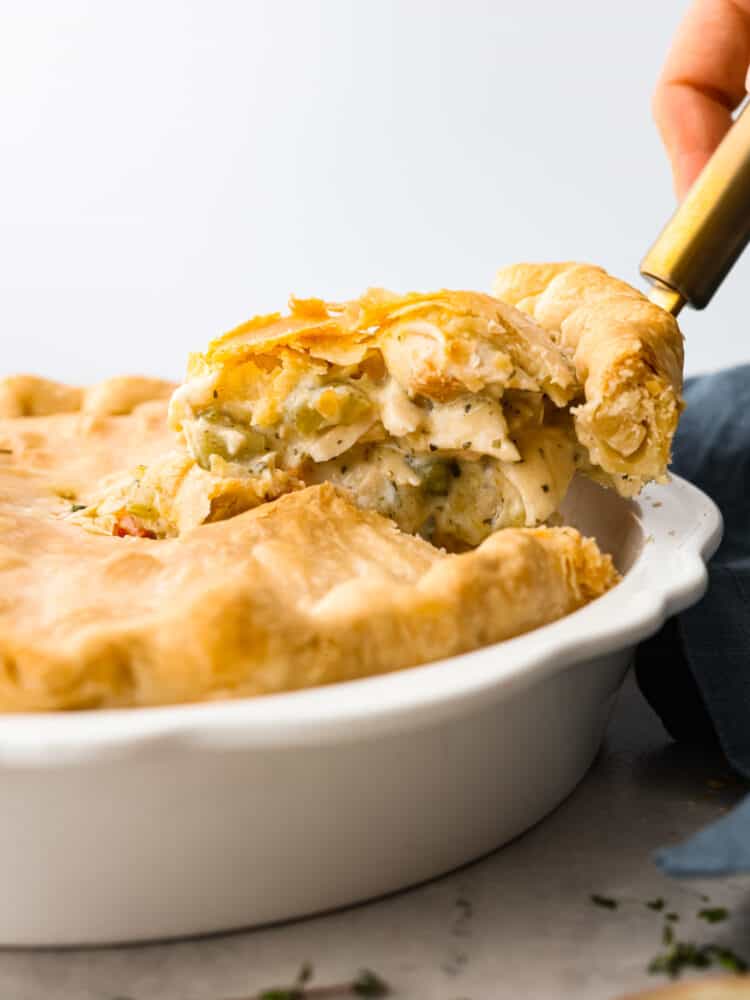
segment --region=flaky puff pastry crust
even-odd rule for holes
[[[84,498],[100,477],[164,449],[164,400],[141,400],[129,413],[91,415],[79,410],[44,416],[0,419],[0,712],[162,704],[263,694],[353,679],[438,659],[514,636],[567,614],[611,588],[618,578],[610,558],[571,528],[510,529],[496,533],[469,554],[449,555],[420,539],[401,533],[387,518],[360,510],[331,485],[310,487],[219,523],[205,524],[176,539],[123,538],[87,533],[69,518],[71,503]]]
[[[464,388],[474,393],[490,382],[506,382],[513,387],[514,371],[518,387],[542,390],[560,406],[572,399],[577,384],[569,361],[538,326],[514,308],[485,294],[467,291],[442,290],[437,292],[397,294],[381,288],[371,288],[360,298],[341,303],[291,298],[289,315],[274,314],[258,316],[212,341],[205,353],[190,355],[187,377],[197,378],[235,366],[257,355],[273,355],[291,346],[305,357],[343,365],[360,364],[371,350],[381,353],[387,367],[413,395],[425,394],[436,400],[450,399]],[[492,357],[482,363],[477,351],[485,343],[493,349]],[[181,429],[177,407],[171,418],[175,430]],[[281,402],[282,387],[271,392],[279,397],[270,402]]]
[[[0,418],[53,415],[63,413],[81,412],[91,417],[124,414],[129,413],[142,402],[169,398],[176,386],[171,382],[139,376],[118,376],[87,388],[74,387],[33,375],[24,374],[0,378]]]
[[[522,263],[499,270],[493,288],[496,296],[532,316],[572,358],[585,393],[585,402],[573,409],[577,438],[588,450],[591,465],[604,471],[604,478],[593,468],[593,477],[609,481],[623,495],[634,496],[648,480],[665,481],[673,437],[682,407],[683,340],[676,319],[633,288],[593,265],[570,262],[545,264]]]
[[[620,997],[619,1000],[750,1000],[750,976],[737,974],[729,976],[710,977],[654,988]]]

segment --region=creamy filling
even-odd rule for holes
[[[452,549],[477,545],[493,531],[509,526],[532,526],[546,520],[555,512],[567,489],[575,469],[572,441],[562,429],[547,428],[527,432],[519,437],[519,459],[514,462],[502,462],[490,456],[436,453],[427,455],[406,451],[394,443],[361,445],[332,461],[311,466],[302,476],[309,482],[329,481],[351,490],[360,506],[375,510],[393,519],[403,530],[421,535],[436,543]]]
[[[216,472],[217,459],[249,469],[266,455],[310,485],[328,480],[351,491],[359,505],[392,518],[405,532],[418,533],[448,548],[473,546],[498,528],[543,523],[556,509],[574,473],[573,442],[568,430],[544,425],[545,404],[541,394],[517,391],[498,399],[487,392],[460,395],[446,403],[410,399],[393,378],[376,385],[363,379],[355,383],[323,383],[318,375],[304,378],[285,400],[280,421],[272,426],[239,426],[227,412],[213,406],[182,424],[188,447],[200,465]]]
[[[330,461],[362,441],[398,440],[407,451],[424,452],[439,450],[471,451],[507,462],[520,460],[510,427],[540,422],[543,417],[542,395],[536,392],[513,391],[498,397],[489,388],[477,393],[461,392],[448,401],[439,403],[425,397],[411,399],[395,379],[387,377],[375,382],[365,376],[349,381],[313,374],[300,379],[286,398],[275,422],[256,421],[252,412],[240,416],[233,401],[183,411],[180,424],[191,453],[205,469],[214,453],[230,461],[248,462],[267,451],[274,451],[283,467],[293,467],[308,458],[320,463]]]
[[[309,485],[328,480],[350,490],[359,505],[391,517],[405,532],[418,533],[450,548],[472,546],[500,527],[541,524],[556,510],[574,472],[574,443],[567,415],[537,390],[486,386],[475,393],[459,387],[446,400],[408,395],[401,382],[386,371],[323,366],[292,371],[276,393],[268,392],[253,399],[239,397],[219,382],[200,384],[198,394],[179,399],[179,420],[189,451],[201,467],[215,471],[219,460],[247,470],[267,457]]]
[[[493,531],[501,527],[525,524],[526,515],[523,500],[515,486],[503,475],[501,463],[489,458],[473,461],[457,458],[419,456],[389,444],[362,445],[333,461],[312,466],[307,479],[311,482],[329,481],[348,489],[361,507],[375,510],[393,520],[403,531],[421,535],[434,543],[453,550],[477,545]]]

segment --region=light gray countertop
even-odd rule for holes
[[[123,1000],[210,1000],[246,996],[268,986],[289,983],[304,960],[314,963],[316,983],[346,981],[361,967],[370,967],[393,985],[395,996],[431,1000],[508,1000],[558,998],[607,1000],[625,991],[656,984],[645,968],[661,947],[662,915],[646,908],[645,902],[661,895],[682,918],[676,926],[678,937],[703,943],[716,940],[750,955],[750,882],[746,879],[679,883],[661,876],[649,858],[653,848],[679,839],[721,814],[744,793],[744,787],[711,753],[673,745],[629,678],[622,693],[601,754],[581,785],[551,816],[510,845],[446,877],[378,901],[320,917],[254,931],[160,945],[92,950],[0,952],[0,997],[4,1000]],[[732,911],[730,921],[711,926],[695,917],[703,894]],[[593,892],[619,899],[617,910],[603,909],[589,901]]]

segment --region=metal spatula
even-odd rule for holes
[[[678,208],[642,261],[641,273],[652,285],[649,298],[676,316],[685,304],[700,310],[706,306],[750,240],[750,105],[746,105]]]

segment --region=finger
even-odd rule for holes
[[[679,199],[683,198],[731,125],[731,110],[727,105],[687,84],[668,84],[660,93],[660,101],[656,117],[671,164],[675,189]]]
[[[685,193],[730,126],[732,111],[744,98],[746,74],[750,65],[750,0],[695,0],[678,30],[655,90],[653,101],[654,116],[670,159],[678,197]]]

